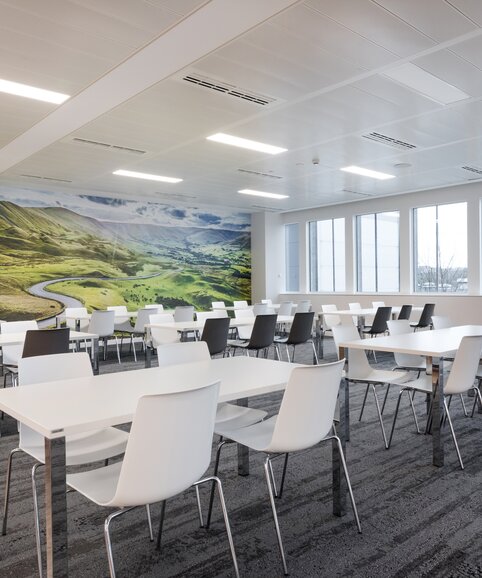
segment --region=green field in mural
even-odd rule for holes
[[[247,225],[223,229],[222,219],[210,213],[194,213],[168,207],[167,225],[162,225],[162,209],[156,208],[157,219],[109,220],[86,216],[61,206],[43,207],[28,207],[0,200],[0,319],[47,318],[61,312],[67,295],[92,310],[125,303],[131,311],[150,303],[162,303],[166,308],[189,303],[200,309],[209,309],[212,300],[249,299],[251,290],[250,273],[250,235]],[[38,284],[47,281],[47,291],[58,294],[57,300],[38,297]],[[128,210],[153,210],[137,203],[132,206],[123,206],[125,216]],[[207,223],[211,226],[191,226],[197,220],[202,224]],[[117,211],[115,206],[109,208],[114,219]]]

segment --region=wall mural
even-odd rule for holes
[[[0,319],[50,318],[60,312],[64,306],[87,306],[89,310],[125,303],[130,311],[151,303],[162,303],[165,308],[190,304],[199,309],[209,309],[212,300],[250,299],[251,285],[250,232],[250,215],[207,207],[171,205],[163,203],[118,199],[89,195],[74,195],[25,190],[12,192],[0,189]]]

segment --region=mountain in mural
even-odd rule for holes
[[[58,311],[59,305],[51,301],[40,300],[28,294],[29,287],[41,281],[75,277],[89,277],[90,279],[74,279],[52,284],[52,291],[73,296],[92,309],[122,303],[134,308],[146,302],[158,301],[168,305],[191,303],[199,307],[209,306],[211,300],[244,298],[249,297],[250,261],[250,233],[222,229],[158,225],[97,220],[62,207],[33,208],[19,206],[12,202],[0,201],[0,255],[3,265],[0,269],[0,318],[20,318],[22,311],[42,317]]]

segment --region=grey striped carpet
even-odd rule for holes
[[[482,415],[465,419],[454,401],[454,420],[465,462],[465,471],[460,470],[450,440],[446,444],[446,467],[439,469],[431,466],[431,437],[416,434],[407,403],[403,404],[393,445],[389,451],[384,450],[372,398],[361,423],[356,420],[364,391],[363,386],[353,386],[351,392],[352,438],[348,446],[347,459],[364,534],[358,535],[351,511],[341,519],[331,513],[331,446],[326,444],[291,457],[284,496],[277,504],[290,573],[294,577],[457,577],[482,576],[482,488]],[[127,514],[113,523],[114,553],[119,577],[221,577],[233,575],[220,509],[216,507],[212,527],[208,531],[199,528],[194,491],[168,501],[162,549],[159,553],[149,541],[144,511],[140,509]],[[236,473],[236,450],[231,444],[224,452],[220,474],[222,478],[242,577],[281,577],[282,571],[260,456],[252,456],[250,477],[239,477]],[[30,476],[31,458],[19,456],[14,470],[8,535],[0,537],[0,577],[5,578],[22,578],[36,575]],[[94,578],[108,576],[102,529],[106,512],[74,493],[68,494],[70,569],[71,576]],[[6,416],[1,424],[3,436],[0,440],[0,492],[3,497],[5,466],[8,453],[16,444],[16,424]],[[256,399],[251,405],[276,413],[280,400],[279,394]],[[389,430],[398,391],[393,387],[385,413],[386,426]],[[335,359],[332,340],[326,340],[325,360]],[[117,371],[120,367],[113,361],[102,364],[101,371]],[[379,366],[389,367],[392,362],[390,356],[378,357]],[[417,407],[422,422],[425,408],[424,400],[420,397]],[[310,353],[301,350],[299,361],[310,361]],[[122,369],[133,369],[137,366],[128,360],[123,362]],[[154,519],[158,520],[159,506],[153,506]]]

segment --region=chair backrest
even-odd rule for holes
[[[19,372],[19,386],[28,386],[44,382],[71,379],[83,377],[88,377],[93,375],[92,366],[88,353],[84,352],[77,353],[64,353],[31,357],[25,357],[19,360],[18,366]],[[19,422],[20,447],[30,446],[35,445],[43,448],[44,444],[44,438],[34,430]]]
[[[391,307],[380,306],[377,310],[375,315],[370,329],[370,333],[376,334],[383,333],[387,331],[387,322],[391,316]]]
[[[24,321],[0,322],[0,333],[20,333],[32,330],[38,330],[38,325],[36,320],[28,320]],[[17,345],[2,346],[2,361],[4,365],[17,365],[18,362],[22,355],[23,349],[23,344]]]
[[[70,328],[66,328],[50,329],[40,329],[27,331],[24,343],[22,355],[23,358],[55,354],[64,354],[69,352],[69,344]]]
[[[244,308],[248,308],[248,302],[245,300],[241,300],[239,301],[233,301],[233,304],[235,308],[244,309]]]
[[[276,326],[277,316],[276,314],[271,314],[265,315],[261,314],[261,315],[256,316],[251,335],[247,348],[250,349],[263,349],[270,346],[274,340]]]
[[[293,302],[291,301],[283,301],[282,303],[281,301],[278,311],[278,315],[283,316],[290,316],[292,313],[293,306]]]
[[[248,308],[246,309],[238,309],[234,311],[235,317],[236,318],[254,318],[255,316],[253,310],[253,309]]]
[[[219,381],[197,389],[176,393],[144,396],[139,399],[122,464],[115,494],[109,505],[119,507],[150,504],[167,499],[183,491],[200,479],[210,465],[214,426],[219,392]]]
[[[287,344],[294,345],[304,343],[312,337],[313,327],[314,312],[297,312],[294,316],[290,331],[287,340]]]
[[[412,305],[407,304],[403,304],[401,308],[398,316],[398,320],[409,320],[412,310]]]
[[[219,318],[225,318],[229,317],[226,310],[219,309],[217,310],[205,312],[196,312],[196,317],[197,321],[204,322],[208,319]]]
[[[177,322],[193,321],[194,317],[194,306],[176,306],[174,313],[174,320]]]
[[[99,337],[104,337],[112,335],[114,333],[115,315],[114,310],[108,310],[104,311],[100,310],[94,310],[92,314],[89,325],[89,332],[99,335]]]
[[[448,328],[453,326],[453,322],[451,320],[448,316],[432,316],[432,320],[433,328],[435,329],[439,329]]]
[[[180,340],[180,334],[175,328],[163,327],[150,327],[150,332],[152,347],[156,348],[161,345],[179,342]],[[164,314],[170,317],[170,320],[164,321],[160,320],[156,322],[160,323],[173,322],[173,314]],[[162,314],[158,314],[150,317],[161,317]]]
[[[425,365],[423,357],[413,354],[394,352],[394,356],[396,364],[401,367],[422,367]],[[387,321],[388,330],[390,335],[400,335],[413,332],[413,328],[410,327],[410,323],[408,319],[398,319],[396,320],[391,320]]]
[[[257,303],[253,305],[253,309],[252,309],[255,316],[260,315],[264,315],[268,314],[268,304],[266,303]]]
[[[128,313],[127,306],[123,305],[120,306],[109,306],[105,309],[108,311],[114,311],[116,316],[118,316],[123,317],[125,313],[125,316],[128,316]]]
[[[372,301],[372,306],[375,310],[376,309],[380,307],[384,307],[385,306],[385,302],[383,301]]]
[[[210,355],[215,355],[224,352],[227,345],[230,323],[230,319],[227,317],[220,317],[218,318],[208,318],[205,322],[201,337],[201,341],[207,343]]]
[[[149,316],[149,323],[153,324],[156,323],[173,323],[174,321],[174,315],[171,313],[160,313],[152,314],[152,312]]]
[[[74,330],[75,330],[77,326],[76,322],[76,318],[86,318],[80,322],[80,328],[84,327],[88,327],[89,320],[87,319],[88,313],[87,308],[83,307],[67,307],[64,312],[66,317],[66,326]]]
[[[462,393],[471,389],[474,383],[478,369],[482,350],[482,335],[476,336],[466,336],[462,338],[460,345],[456,353],[452,367],[443,392],[447,395]]]
[[[263,299],[262,298],[261,303],[264,304],[268,305],[268,307],[272,307],[273,304],[271,299]]]
[[[321,365],[295,368],[292,372],[284,394],[270,444],[266,451],[284,453],[308,448],[318,443],[328,435],[332,428],[344,360]]]
[[[348,304],[349,306],[349,310],[358,310],[362,308],[360,303],[358,302],[353,302]]]
[[[144,309],[156,309],[159,311],[157,312],[162,312],[163,310],[164,309],[162,304],[146,304],[148,305],[144,305]]]
[[[226,307],[225,302],[223,301],[215,301],[213,302],[212,303],[212,309],[225,309]]]
[[[330,315],[326,313],[333,312],[337,312],[337,306],[333,304],[327,304],[321,306],[322,311],[324,315],[323,316],[323,321],[325,329],[330,330],[334,325],[338,325],[342,322],[340,316],[336,315]]]
[[[370,373],[371,369],[365,351],[360,349],[350,349],[348,353],[348,377],[355,379],[362,379]],[[339,343],[343,342],[360,340],[361,339],[357,329],[354,325],[347,325],[341,324],[332,328],[334,340],[338,356],[339,350]]]
[[[435,304],[429,303],[425,304],[417,324],[417,328],[422,328],[430,326],[433,313],[435,308]]]
[[[144,309],[139,309],[134,327],[134,332],[141,334],[145,333],[145,325],[150,323],[150,317],[154,309],[152,308],[142,308]]]
[[[208,361],[211,359],[207,343],[204,341],[191,341],[187,342],[182,342],[166,344],[162,345],[157,348],[159,367],[197,362],[202,361]]]
[[[299,302],[298,302],[296,310],[298,312],[307,312],[311,311],[311,309],[312,305],[310,300],[303,300]]]

